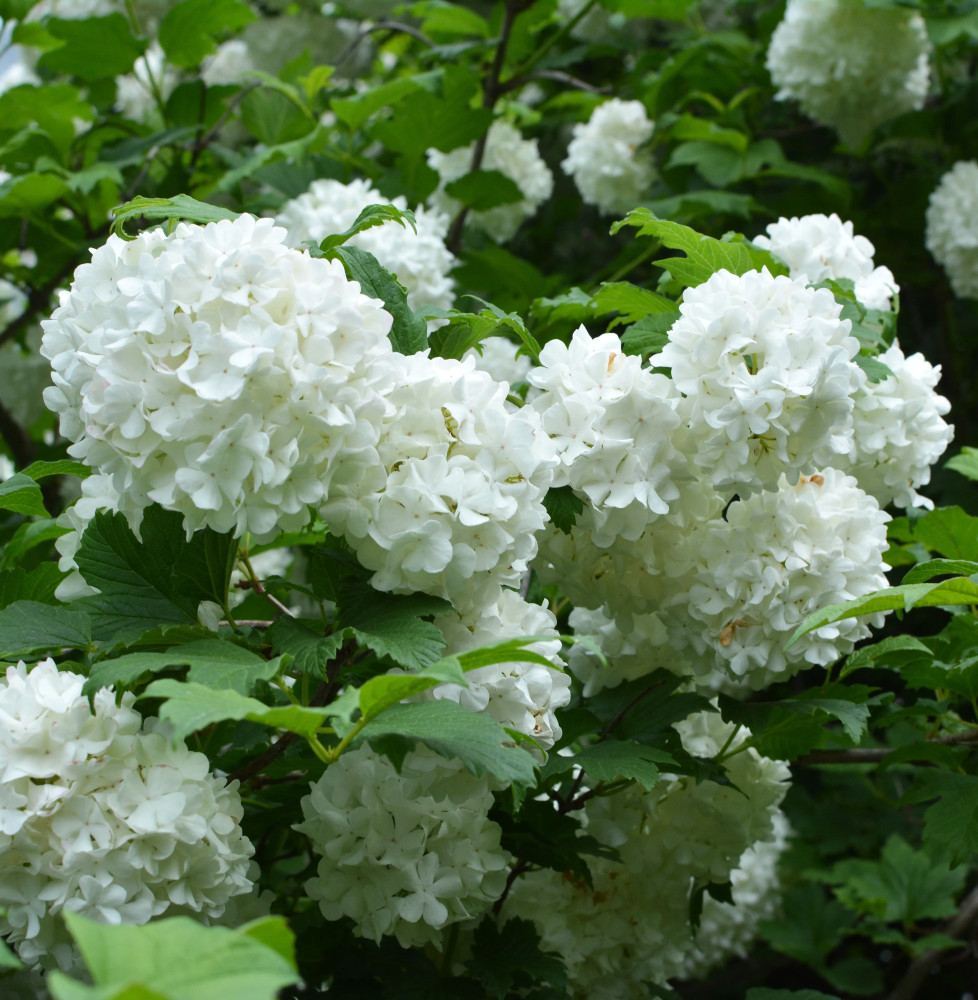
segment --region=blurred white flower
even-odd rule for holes
[[[958,161],[941,179],[936,189],[931,193],[926,214],[926,245],[931,254],[944,268],[954,293],[961,298],[978,299],[978,161]]]

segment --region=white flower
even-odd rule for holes
[[[133,695],[125,695],[118,706],[110,688],[96,692],[92,707],[82,694],[83,676],[58,669],[49,659],[28,670],[24,663],[9,668],[0,687],[0,912],[0,928],[28,966],[59,964],[67,968],[74,960],[58,915],[63,911],[78,912],[104,923],[143,923],[177,905],[212,918],[220,915],[231,897],[251,891],[248,861],[254,850],[239,828],[243,812],[236,788],[210,774],[208,758],[172,741],[152,719],[144,724],[132,707]]]
[[[396,276],[407,292],[408,303],[414,310],[428,305],[448,310],[454,302],[453,283],[450,272],[457,262],[445,245],[450,220],[443,212],[418,206],[415,210],[417,232],[409,225],[392,221],[357,234],[347,242],[373,254],[382,265]],[[364,180],[355,180],[345,184],[338,181],[321,179],[314,182],[306,193],[285,203],[276,214],[277,222],[288,229],[287,242],[295,247],[306,241],[320,242],[325,236],[343,232],[353,224],[361,211],[370,204],[390,204],[402,211],[409,207],[403,197],[388,199]]]
[[[553,641],[537,642],[527,647],[528,651],[547,658],[556,669],[528,661],[506,662],[477,668],[466,673],[467,688],[454,684],[443,684],[429,690],[423,697],[436,700],[449,699],[474,712],[485,712],[502,725],[519,731],[531,737],[547,751],[561,736],[561,729],[555,715],[556,710],[565,707],[570,701],[570,677],[562,671],[561,648],[554,615],[547,607],[528,603],[514,591],[504,590],[497,601],[482,611],[470,625],[461,616],[439,616],[434,620],[446,639],[443,657],[508,639],[540,635],[554,635]]]
[[[322,508],[322,515],[335,532],[344,534],[363,565],[375,572],[371,585],[387,592],[423,591],[450,599],[458,610],[469,613],[497,600],[502,585],[518,586],[530,560],[536,553],[536,535],[548,520],[542,501],[554,473],[553,449],[532,410],[510,411],[505,404],[507,386],[474,369],[472,359],[465,362],[416,355],[398,358],[397,383],[388,398],[393,407],[377,446],[380,463],[362,475],[334,483],[331,499]]]
[[[931,467],[945,451],[953,436],[953,427],[942,418],[950,411],[950,402],[936,391],[941,366],[933,366],[919,353],[905,357],[897,342],[878,357],[894,373],[875,383],[864,378],[854,397],[854,437],[848,456],[834,456],[831,464],[856,478],[861,488],[874,497],[882,507],[892,503],[899,507],[918,506],[932,508],[934,503],[918,493],[916,488],[929,482]]]
[[[896,7],[867,6],[862,0],[788,0],[785,16],[772,35],[766,64],[777,90],[776,98],[797,100],[803,111],[817,122],[834,127],[846,144],[859,145],[876,126],[901,114],[922,107],[928,90],[930,46],[923,17],[918,12]]]
[[[671,369],[674,383],[687,398],[679,413],[688,421],[694,460],[715,488],[744,496],[759,489],[773,489],[780,474],[795,475],[825,461],[825,456],[848,451],[852,430],[852,397],[861,373],[852,360],[858,352],[858,342],[850,335],[851,323],[840,318],[840,307],[828,289],[816,290],[784,276],[772,277],[766,269],[736,276],[723,269],[699,286],[687,290],[667,345],[657,358],[657,364]]]
[[[539,153],[536,141],[524,139],[517,128],[505,121],[497,120],[490,126],[480,169],[487,171],[498,171],[515,182],[522,195],[522,200],[479,212],[470,212],[467,217],[469,222],[485,231],[496,241],[505,242],[512,238],[523,221],[535,214],[538,207],[551,196],[554,178]],[[432,148],[427,151],[428,164],[439,174],[439,186],[431,197],[432,204],[453,218],[463,206],[445,192],[445,185],[470,173],[473,149],[471,145],[445,153]]]
[[[978,161],[958,161],[941,179],[936,189],[931,193],[926,214],[926,245],[933,257],[944,267],[955,295],[964,298],[978,299]]]
[[[240,85],[248,73],[255,69],[247,43],[240,39],[232,39],[221,44],[214,53],[206,58],[201,66],[201,77],[207,86]]]
[[[154,229],[127,243],[114,236],[76,271],[74,283],[45,327],[41,353],[51,361],[54,385],[43,393],[47,405],[61,416],[61,433],[73,442],[68,451],[100,473],[82,492],[94,502],[77,514],[83,525],[99,505],[122,510],[137,527],[142,509],[154,501],[183,513],[188,534],[203,525],[268,538],[278,529],[297,529],[309,520],[309,505],[323,501],[337,468],[347,475],[377,462],[376,444],[389,381],[391,316],[347,279],[342,266],[287,248],[272,221],[243,216],[203,227],[180,224],[170,236]]]
[[[305,821],[295,828],[309,837],[315,854],[321,855],[316,876],[306,883],[306,890],[328,921],[350,916],[359,935],[375,941],[392,934],[405,947],[439,942],[439,928],[486,913],[503,889],[510,857],[500,846],[500,828],[486,816],[494,801],[486,777],[475,778],[456,760],[448,761],[422,746],[406,755],[399,773],[388,759],[363,746],[343,754],[312,787],[301,803]]]
[[[855,479],[831,468],[789,485],[783,477],[777,492],[765,492],[731,503],[724,519],[715,519],[695,534],[700,555],[696,578],[688,593],[688,616],[701,624],[697,644],[714,652],[718,665],[724,665],[733,678],[743,678],[754,690],[787,677],[808,664],[825,665],[850,652],[856,642],[870,634],[869,625],[881,625],[881,614],[824,625],[801,637],[788,651],[783,646],[807,616],[826,606],[855,599],[887,586],[883,554],[887,547],[886,524],[890,517],[858,486]]]
[[[770,251],[788,266],[791,278],[804,280],[813,285],[828,279],[850,279],[855,283],[854,293],[857,300],[869,309],[890,310],[892,295],[900,291],[892,272],[883,266],[873,268],[874,247],[867,238],[854,234],[852,222],[843,221],[834,213],[828,216],[817,214],[788,218],[783,217],[767,226],[767,235],[754,236],[752,243]]]
[[[616,795],[592,797],[583,807],[584,832],[619,851],[621,862],[587,856],[593,887],[567,873],[543,869],[519,877],[502,907],[502,916],[532,919],[541,935],[541,950],[557,952],[566,964],[574,995],[594,1000],[635,1000],[648,995],[647,983],[662,983],[682,972],[697,948],[688,927],[689,892],[692,880],[726,882],[750,845],[770,838],[789,773],[787,766],[747,750],[730,756],[726,762],[732,787],[665,774],[649,793],[636,786]],[[715,756],[733,729],[713,713],[703,713],[677,725],[686,751],[701,756]],[[743,731],[732,741],[735,748],[747,737]]]
[[[116,108],[125,117],[138,121],[154,120],[159,114],[158,100],[165,101],[180,82],[177,70],[167,62],[165,54],[159,43],[154,40],[143,55],[138,58],[130,74],[117,77]]]
[[[508,383],[511,387],[526,380],[528,374],[533,365],[531,358],[526,355],[518,355],[518,346],[505,337],[488,337],[479,345],[479,349],[473,348],[466,352],[462,359],[472,357],[476,368],[489,373],[495,381]],[[530,387],[526,397],[527,401],[532,400],[536,394],[536,390]]]
[[[560,166],[572,177],[585,203],[595,205],[604,214],[621,213],[633,208],[651,186],[655,173],[651,157],[645,152],[636,151],[651,138],[655,125],[648,119],[644,106],[638,101],[624,101],[614,98],[597,106],[587,124],[575,123],[567,154]]]

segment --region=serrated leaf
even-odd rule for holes
[[[45,52],[38,61],[39,66],[66,76],[75,76],[87,82],[123,75],[131,72],[137,58],[145,52],[148,42],[134,36],[125,17],[120,13],[112,13],[105,16],[82,19],[63,19],[53,18],[46,21],[45,30],[63,44]]]
[[[679,313],[660,313],[646,316],[629,326],[622,334],[622,348],[626,354],[639,355],[646,358],[660,353],[669,340],[668,334]]]
[[[358,705],[363,719],[369,722],[394,705],[442,683],[449,683],[467,686],[462,668],[458,660],[453,657],[440,660],[417,673],[384,674],[367,680],[359,689]]]
[[[861,354],[857,354],[853,359],[856,364],[862,369],[870,383],[879,383],[892,376],[894,372],[888,366],[881,362],[876,358]]]
[[[517,184],[511,178],[496,170],[475,170],[446,185],[445,193],[475,211],[486,211],[499,206],[522,201],[524,196]]]
[[[678,315],[678,307],[675,302],[659,294],[627,282],[603,283],[592,298],[596,313],[618,312],[621,318],[611,326],[621,323],[633,324],[650,315],[660,314],[672,317],[673,321]]]
[[[181,220],[201,224],[238,218],[238,214],[227,209],[204,203],[184,194],[179,194],[171,198],[148,198],[140,196],[113,208],[112,213],[113,220],[112,229],[113,233],[126,239],[133,239],[125,232],[125,225],[129,220],[140,218],[155,220]]]
[[[619,779],[635,780],[647,791],[657,784],[659,777],[658,764],[671,764],[675,762],[670,755],[655,748],[631,741],[607,740],[586,748],[575,755],[574,759],[593,780],[599,782],[612,782]]]
[[[98,662],[93,666],[83,689],[84,694],[91,695],[101,688],[113,685],[131,687],[143,674],[159,672],[169,667],[189,666],[188,680],[216,689],[229,689],[247,696],[259,680],[271,680],[281,669],[281,657],[266,660],[228,640],[207,639],[173,647],[163,653],[137,652]]]
[[[151,682],[142,697],[164,699],[159,716],[172,724],[175,740],[180,740],[215,723],[230,720],[246,720],[276,728],[285,729],[307,739],[313,736],[336,711],[332,707],[320,708],[295,705],[279,706],[268,706],[257,700],[228,689],[216,690],[200,684],[165,678]]]
[[[283,954],[281,943],[271,948],[252,932],[215,926],[207,927],[186,916],[164,918],[142,926],[101,924],[76,914],[65,912],[65,922],[83,958],[96,987],[144,986],[167,1000],[219,1000],[273,1000],[280,989],[297,981],[294,955]],[[267,917],[268,921],[283,925],[282,938],[291,937],[282,917]]]
[[[257,16],[248,5],[240,0],[185,0],[171,8],[160,23],[158,37],[160,45],[173,65],[185,68],[197,67],[205,57],[216,49],[216,38],[230,31],[235,31],[256,20]]]
[[[530,921],[519,918],[509,919],[500,929],[491,917],[483,920],[473,934],[471,956],[465,970],[496,1000],[503,1000],[513,990],[518,990],[539,982],[551,984],[562,993],[567,989],[567,972],[558,956],[542,952],[539,933]]]
[[[822,968],[827,957],[838,945],[856,920],[856,916],[837,901],[829,898],[820,886],[810,883],[791,886],[785,893],[782,918],[775,920],[762,922],[759,929],[764,940],[779,952],[818,969]],[[789,991],[769,991],[777,994]]]
[[[920,802],[937,797],[936,802],[927,809],[924,815],[924,843],[933,846],[940,856],[948,858],[953,866],[961,863],[978,850],[978,776],[931,769],[921,775],[911,790],[905,797],[905,801]]]
[[[531,784],[534,779],[534,761],[528,752],[510,745],[506,731],[486,714],[469,712],[453,702],[440,700],[392,707],[366,726],[356,743],[366,740],[378,751],[387,755],[398,764],[417,742],[421,742],[440,755],[449,759],[458,757],[466,768],[476,775],[489,774],[507,783]]]
[[[63,649],[91,649],[92,639],[91,623],[86,613],[75,606],[53,605],[31,601],[18,601],[0,611],[0,658],[9,660],[39,652]]]
[[[48,517],[48,513],[45,508],[41,491],[33,479],[21,473],[16,473],[0,484],[0,509],[8,510],[30,516]]]
[[[561,487],[553,487],[547,491],[543,499],[543,504],[551,520],[560,531],[569,535],[579,515],[584,511],[585,501],[577,495],[571,486],[566,485]]]
[[[636,208],[610,228],[613,235],[626,226],[637,227],[639,236],[651,236],[661,241],[666,247],[683,251],[685,258],[661,258],[653,262],[666,270],[684,285],[691,287],[702,283],[722,268],[738,275],[765,267],[773,275],[788,274],[787,270],[773,255],[741,240],[721,241],[701,234],[689,227],[658,218],[646,208]]]
[[[394,222],[402,226],[409,224],[416,234],[417,230],[416,220],[413,212],[409,210],[400,210],[392,205],[371,204],[362,209],[353,224],[341,233],[328,236],[322,240],[319,246],[320,251],[324,254],[334,247],[341,245],[357,234],[388,222]]]
[[[846,660],[840,672],[840,680],[857,670],[864,668],[868,669],[881,668],[900,669],[904,664],[923,660],[929,663],[933,658],[933,653],[928,646],[915,637],[907,635],[888,636],[877,643],[861,647],[852,653]]]
[[[427,324],[421,315],[413,311],[408,304],[405,290],[388,271],[384,269],[372,254],[356,246],[336,246],[324,255],[329,259],[338,259],[343,265],[349,279],[358,282],[364,295],[383,301],[385,310],[392,315],[394,321],[389,336],[394,349],[402,354],[411,355],[423,350],[427,345]]]
[[[933,510],[914,522],[912,531],[914,539],[939,555],[951,559],[978,561],[978,518],[971,516],[959,507],[954,506]]]
[[[272,624],[266,632],[266,638],[272,645],[272,650],[278,654],[287,653],[293,657],[292,667],[299,672],[310,675],[322,680],[327,679],[327,668],[348,637],[348,633],[342,630],[327,636],[318,633],[299,621],[284,616]]]
[[[52,605],[58,603],[54,595],[56,589],[64,576],[55,563],[42,563],[28,571],[20,567],[10,570],[0,571],[0,610],[18,601],[32,601]]]

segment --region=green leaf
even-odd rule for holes
[[[534,762],[529,753],[511,745],[506,731],[486,714],[469,712],[454,702],[441,700],[394,706],[367,725],[357,742],[365,740],[399,765],[405,754],[420,741],[440,755],[450,759],[458,757],[466,768],[476,775],[488,773],[507,783],[530,784],[534,781]]]
[[[621,316],[613,325],[624,323],[633,324],[650,315],[667,315],[670,319],[670,325],[678,316],[678,306],[670,299],[656,293],[627,282],[603,283],[593,297],[593,303],[598,313],[617,312]]]
[[[978,776],[953,773],[936,769],[921,771],[911,791],[904,797],[907,802],[921,802],[936,798],[936,802],[927,809],[924,815],[924,843],[933,847],[938,856],[944,857],[956,866],[978,851]]]
[[[821,886],[810,883],[792,886],[785,894],[782,917],[777,920],[761,922],[759,930],[764,940],[779,952],[821,971],[829,954],[837,947],[856,920],[856,916],[834,899],[828,899]],[[777,994],[788,991],[765,991]],[[749,995],[760,991],[750,990]]]
[[[58,524],[52,519],[39,519],[26,522],[19,526],[0,553],[0,570],[7,570],[18,567],[30,551],[67,533],[70,529]]]
[[[467,313],[456,310],[430,310],[428,314],[433,318],[449,318],[449,325],[441,328],[431,335],[432,356],[451,358],[461,358],[466,352],[491,336],[510,336],[515,333],[527,353],[534,361],[538,360],[541,347],[517,314],[504,312],[491,304],[486,304],[486,308],[477,313]]]
[[[4,941],[0,940],[0,968],[14,969],[23,967],[21,962],[10,948]]]
[[[0,483],[0,509],[8,510],[32,516],[47,517],[48,513],[45,508],[41,491],[33,479],[21,473],[17,473]]]
[[[733,904],[732,885],[729,881],[722,883],[708,882],[695,884],[690,892],[688,921],[694,934],[698,933],[701,922],[703,906],[707,895],[722,903]]]
[[[93,666],[83,689],[83,694],[90,695],[101,688],[113,685],[131,687],[145,673],[156,673],[173,666],[189,666],[188,680],[216,689],[229,689],[244,695],[249,694],[259,680],[271,680],[281,670],[281,656],[268,661],[256,654],[229,641],[214,638],[173,647],[164,653],[138,652],[99,662]]]
[[[727,128],[719,126],[714,122],[689,114],[682,114],[672,127],[671,132],[673,138],[679,140],[702,140],[729,147],[740,153],[746,152],[750,141],[749,136],[735,129]]]
[[[92,105],[83,98],[76,87],[68,84],[48,84],[42,87],[16,87],[0,95],[0,129],[8,135],[19,129],[39,129],[48,138],[65,158],[76,136],[75,120],[90,121],[93,116]],[[18,211],[32,211],[44,207],[67,191],[67,186],[61,179],[51,176],[28,174],[7,180],[0,189],[0,214],[17,216]],[[37,191],[38,186],[46,184],[49,188],[42,192]]]
[[[893,375],[893,371],[888,366],[881,362],[876,358],[861,354],[857,354],[853,360],[865,373],[870,383],[879,383]]]
[[[960,559],[970,561],[978,561],[978,518],[971,516],[959,507],[953,506],[931,511],[914,523],[912,531],[914,538],[939,555],[951,559]]]
[[[9,660],[45,651],[59,650],[63,648],[87,650],[92,646],[92,632],[90,620],[84,611],[74,606],[56,605],[24,600],[12,604],[0,611],[0,658]]]
[[[31,173],[9,178],[0,185],[0,218],[32,216],[43,212],[53,203],[68,193],[69,189],[64,180],[53,174]]]
[[[380,656],[385,656],[410,671],[417,671],[438,660],[445,643],[442,633],[434,624],[422,619],[428,616],[450,612],[452,606],[443,599],[422,594],[396,595],[379,592],[368,586],[351,585],[341,599],[339,622],[340,627],[350,629],[359,641]]]
[[[359,689],[359,708],[363,719],[369,722],[394,705],[442,683],[450,683],[467,686],[460,663],[456,658],[447,658],[434,663],[415,674],[385,674],[369,679]]]
[[[10,570],[0,571],[0,610],[18,601],[33,601],[51,605],[58,603],[54,593],[64,576],[55,563],[46,561],[28,571],[21,567]]]
[[[925,851],[916,851],[899,836],[893,835],[887,839],[879,860],[845,859],[836,863],[825,876],[825,881],[836,886],[836,897],[853,911],[878,917],[887,923],[898,922],[906,926],[922,920],[935,919],[948,916],[956,911],[956,899],[968,875],[964,867],[953,871],[944,860],[931,858]]]
[[[446,185],[445,192],[474,211],[485,211],[503,205],[523,201],[523,193],[513,180],[497,170],[476,170]]]
[[[174,740],[180,740],[215,723],[230,720],[246,720],[268,726],[288,730],[307,739],[315,735],[330,717],[338,713],[334,707],[324,708],[306,707],[297,705],[267,706],[258,700],[228,689],[216,690],[197,683],[177,681],[171,678],[162,678],[151,683],[141,697],[165,699],[158,715],[173,726]]]
[[[217,38],[228,32],[236,31],[256,20],[257,16],[248,5],[240,0],[185,0],[171,8],[160,23],[157,39],[172,65],[185,68],[196,68],[204,58],[215,50]]]
[[[319,248],[324,254],[331,249],[344,243],[353,236],[363,231],[392,221],[402,226],[407,222],[416,233],[417,229],[414,213],[409,210],[400,210],[392,205],[371,204],[363,208],[352,225],[341,233],[328,236],[319,244]]]
[[[71,475],[82,479],[86,478],[92,474],[92,469],[80,462],[69,460],[57,460],[53,461],[35,461],[20,472],[34,481],[60,475]]]
[[[863,668],[870,669],[880,668],[901,669],[904,664],[922,661],[929,663],[933,660],[933,651],[916,637],[906,635],[888,636],[875,644],[863,646],[852,653],[846,660],[840,672],[840,681],[856,670]]]
[[[566,534],[570,533],[579,515],[583,512],[585,505],[584,501],[576,494],[570,485],[559,487],[553,487],[547,491],[543,499],[543,503],[551,520],[560,531]]]
[[[945,468],[949,468],[974,481],[978,481],[978,448],[963,446],[960,453],[948,460],[945,464]]]
[[[660,776],[657,764],[670,764],[674,762],[670,755],[652,747],[630,741],[607,740],[586,748],[572,758],[596,782],[610,782],[620,779],[635,780],[647,791],[656,785]]]
[[[256,140],[270,147],[283,147],[314,134],[318,122],[297,94],[269,84],[249,91],[241,102],[241,122]]]
[[[542,952],[539,932],[530,921],[520,918],[509,919],[501,928],[497,927],[494,919],[490,917],[483,920],[472,936],[472,951],[466,970],[494,1000],[503,1000],[510,992],[528,987],[538,982],[549,983],[563,994],[567,986],[567,973],[562,961],[555,955]]]
[[[327,668],[350,634],[344,630],[325,636],[317,632],[295,619],[283,616],[274,622],[266,632],[266,638],[272,645],[273,652],[280,654],[290,654],[293,658],[292,667],[297,671],[324,680],[328,679]]]
[[[275,1000],[279,990],[297,981],[294,954],[283,954],[281,942],[272,948],[261,940],[272,932],[266,929],[257,935],[251,927],[237,930],[215,926],[207,927],[188,917],[164,918],[142,926],[100,924],[74,913],[65,913],[64,920],[97,987],[138,987],[150,990],[150,994],[173,1000]],[[278,935],[291,937],[282,917],[269,917],[264,919],[283,926]],[[78,996],[105,996],[100,990]]]
[[[601,0],[601,6],[613,11],[617,11],[628,17],[653,18],[663,20],[685,21],[688,12],[697,0]]]
[[[349,279],[358,282],[363,293],[369,297],[381,300],[385,309],[394,319],[389,338],[395,350],[402,354],[409,355],[423,350],[427,345],[427,325],[422,316],[414,312],[408,305],[405,290],[388,271],[384,269],[372,254],[356,246],[337,246],[324,255],[329,259],[338,259],[343,265]]]
[[[206,204],[182,193],[171,198],[148,198],[139,196],[112,209],[113,219],[112,232],[126,239],[132,239],[125,231],[125,222],[139,217],[154,220],[182,220],[194,223],[205,224],[222,220],[234,220],[239,214],[227,209]]]
[[[129,73],[137,60],[147,49],[147,41],[133,36],[126,18],[120,13],[113,13],[106,16],[65,20],[54,18],[45,22],[46,31],[64,44],[44,52],[38,61],[39,66],[65,76],[74,76],[88,83]]]
[[[409,94],[421,90],[430,89],[441,83],[442,72],[438,70],[394,80],[347,98],[333,98],[330,103],[330,108],[340,122],[352,129],[358,128],[372,115],[383,108],[390,107],[396,104]]]
[[[615,234],[625,226],[638,227],[638,236],[650,236],[659,240],[668,248],[681,250],[687,255],[683,258],[662,258],[653,262],[666,270],[682,284],[691,287],[702,283],[722,268],[738,275],[765,267],[774,275],[787,274],[787,269],[768,252],[759,249],[740,239],[734,239],[726,242],[702,235],[689,227],[659,219],[646,208],[637,208],[612,226],[611,233]]]
[[[622,335],[622,348],[626,354],[648,357],[658,354],[669,341],[668,333],[678,316],[678,313],[660,313],[647,315],[628,327]]]
[[[910,568],[904,576],[902,583],[907,584],[926,582],[937,576],[951,575],[970,576],[978,574],[978,562],[966,560],[942,559],[933,559]]]

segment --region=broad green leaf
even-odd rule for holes
[[[356,743],[365,740],[399,765],[405,754],[420,741],[440,755],[449,759],[458,757],[464,766],[476,775],[488,773],[507,783],[531,784],[534,779],[534,761],[528,752],[508,744],[511,740],[505,730],[486,714],[469,712],[453,702],[441,700],[393,706],[366,726]]]
[[[257,700],[228,689],[216,690],[197,683],[177,681],[169,677],[151,682],[142,697],[165,699],[158,715],[173,726],[175,740],[180,740],[215,723],[227,720],[246,720],[276,728],[285,729],[305,738],[312,737],[336,710],[329,708],[317,708],[294,705],[280,706],[268,706]]]
[[[417,233],[417,229],[414,213],[409,210],[400,210],[392,205],[371,204],[363,208],[352,225],[341,233],[328,236],[320,243],[319,248],[324,254],[334,247],[341,245],[354,235],[369,229],[392,221],[404,227],[407,223]]]
[[[857,353],[853,361],[862,369],[870,383],[879,383],[892,376],[894,372],[888,366],[881,362],[876,358]]]
[[[403,288],[391,274],[383,268],[372,254],[356,246],[336,246],[325,255],[330,259],[338,259],[343,265],[349,279],[358,282],[363,293],[369,297],[381,300],[394,321],[389,336],[394,349],[402,354],[411,355],[423,350],[427,345],[427,326],[425,320],[410,308]]]
[[[58,524],[52,519],[39,519],[23,523],[16,531],[0,553],[0,570],[7,570],[18,567],[28,552],[67,533],[70,529]]]
[[[978,40],[978,10],[972,10],[967,12],[945,16],[928,15],[926,19],[927,31],[931,41],[936,46],[942,46],[955,41],[960,38],[972,40]]]
[[[553,642],[554,635],[538,635],[517,637],[478,647],[456,654],[445,659],[456,659],[464,672],[487,666],[505,663],[523,663],[532,662],[554,670],[554,664],[544,656],[527,648],[538,642]]]
[[[820,970],[829,955],[834,951],[856,920],[856,916],[834,899],[829,899],[821,886],[809,882],[790,887],[784,896],[783,914],[779,919],[760,923],[761,937],[776,950]],[[781,1000],[781,994],[796,996],[786,991],[768,991],[750,990],[747,995],[762,994],[756,1000],[767,1000],[765,993],[775,994],[769,1000]],[[812,1000],[823,995],[813,993]]]
[[[164,918],[142,926],[100,924],[76,914],[65,912],[65,922],[83,958],[96,987],[143,986],[168,1000],[275,1000],[279,990],[297,981],[294,954],[282,955],[281,945],[270,947],[247,928],[236,930],[215,926],[207,927],[188,917]],[[270,917],[265,919],[284,925],[284,917]]]
[[[46,977],[45,982],[54,1000],[173,1000],[172,995],[162,993],[142,983],[127,983],[123,985],[99,987],[81,983],[69,978],[59,971],[54,970]]]
[[[466,686],[463,671],[457,659],[447,657],[414,674],[385,674],[367,680],[359,689],[359,708],[363,719],[370,721],[394,705],[442,683],[449,683]]]
[[[32,601],[17,601],[0,611],[0,658],[9,660],[46,651],[59,650],[63,648],[87,650],[92,646],[92,634],[91,623],[86,613],[78,607],[70,605],[53,605]]]
[[[20,473],[16,473],[0,484],[0,509],[8,510],[30,516],[47,517],[48,515],[44,506],[42,492],[32,478]]]
[[[163,653],[138,652],[99,662],[93,666],[82,692],[90,695],[100,688],[115,685],[130,687],[145,673],[156,673],[173,666],[189,666],[188,680],[216,689],[229,689],[247,696],[258,681],[273,679],[281,668],[281,656],[268,661],[231,641],[214,638],[176,646]]]
[[[908,635],[888,636],[876,644],[863,646],[852,653],[846,660],[840,672],[840,680],[857,670],[863,668],[871,669],[878,668],[901,669],[904,664],[923,661],[928,663],[932,661],[934,655],[931,649],[918,639]]]
[[[650,315],[665,314],[674,322],[678,315],[678,307],[675,302],[656,293],[627,282],[603,283],[593,297],[593,302],[598,313],[615,312],[620,313],[620,319],[615,322],[632,324]]]
[[[945,467],[949,468],[974,481],[978,481],[978,448],[964,446],[959,454],[954,456],[945,463]]]
[[[66,76],[75,76],[88,83],[129,73],[137,60],[146,50],[148,42],[133,35],[126,18],[120,13],[113,13],[105,16],[82,19],[49,19],[45,24],[45,30],[64,44],[44,53],[38,61],[39,66]]]
[[[944,559],[933,559],[910,568],[903,577],[903,584],[926,582],[937,576],[951,575],[972,576],[978,573],[978,562],[966,560]]]
[[[497,927],[495,919],[488,917],[479,924],[473,935],[471,953],[466,970],[494,1000],[503,1000],[511,991],[539,982],[551,984],[561,995],[566,991],[567,973],[562,961],[555,955],[542,952],[539,932],[530,921],[518,917],[510,919],[501,927]]]
[[[329,106],[339,121],[352,129],[358,128],[372,115],[382,108],[393,106],[409,94],[422,89],[431,89],[440,84],[442,75],[441,70],[399,78],[348,98],[333,98]]]
[[[909,802],[925,802],[936,798],[936,802],[927,809],[924,815],[923,843],[933,846],[940,856],[948,859],[956,866],[978,851],[978,775],[953,773],[933,768],[921,769],[914,785],[904,798]]]
[[[68,193],[69,189],[65,181],[54,174],[31,173],[9,178],[0,185],[0,218],[33,216],[44,211],[53,203]],[[0,109],[2,109],[2,98],[0,98]]]
[[[314,133],[317,127],[317,119],[299,98],[278,87],[267,85],[249,91],[241,103],[241,121],[255,139],[269,147],[280,147],[290,143],[295,143]]]
[[[445,192],[474,211],[485,211],[503,205],[523,201],[523,193],[513,180],[497,170],[476,170],[446,185]]]
[[[35,481],[59,475],[71,475],[82,479],[86,478],[92,474],[92,469],[80,462],[69,460],[57,460],[53,461],[35,461],[19,472]]]
[[[272,645],[273,651],[278,654],[287,653],[293,657],[292,667],[297,671],[324,680],[328,678],[327,669],[343,644],[352,635],[344,630],[325,636],[317,632],[295,619],[284,616],[274,622],[266,632],[266,638]]]
[[[240,0],[184,0],[171,8],[160,23],[158,37],[160,45],[173,65],[184,68],[194,68],[216,48],[216,39],[226,33],[235,31],[256,20],[257,16],[248,5]]]
[[[544,496],[543,503],[551,520],[558,529],[565,534],[570,533],[579,515],[584,511],[585,502],[576,494],[570,485],[559,487],[551,487]]]
[[[448,4],[422,3],[413,5],[412,15],[422,17],[421,30],[430,37],[442,35],[457,36],[475,36],[486,38],[491,37],[491,29],[489,23],[477,13],[459,4]]]
[[[647,315],[629,326],[622,334],[622,347],[625,353],[647,357],[657,355],[669,341],[668,333],[678,316],[678,313],[660,313]]]
[[[204,203],[184,194],[180,194],[170,198],[148,198],[140,196],[112,209],[113,221],[112,232],[124,238],[132,238],[125,232],[125,222],[139,217],[154,220],[182,220],[194,223],[203,224],[224,220],[234,220],[238,214],[227,209]]]
[[[765,267],[774,275],[787,274],[787,269],[769,253],[741,240],[721,241],[701,234],[686,226],[660,219],[647,209],[637,208],[611,227],[612,235],[618,232],[625,226],[638,227],[638,235],[650,236],[661,241],[666,248],[682,250],[687,255],[683,258],[662,258],[654,262],[668,271],[684,285],[691,286],[701,284],[721,268],[738,275]]]
[[[572,758],[594,781],[607,783],[620,779],[631,779],[636,781],[647,791],[657,784],[659,776],[658,764],[673,764],[673,760],[669,754],[651,747],[631,741],[608,740],[586,748]]]
[[[946,558],[973,561],[978,561],[978,518],[967,514],[958,506],[937,509],[928,513],[913,524],[913,537],[929,549]]]
[[[22,964],[14,953],[4,941],[0,941],[0,968],[14,969],[15,968],[21,968]]]
[[[478,313],[467,313],[456,310],[430,310],[428,314],[433,318],[449,318],[449,325],[441,328],[431,335],[432,356],[451,358],[461,358],[466,352],[491,336],[505,336],[515,334],[531,358],[538,360],[541,346],[529,332],[522,320],[514,313],[507,313],[487,303],[487,307]]]
[[[27,570],[21,567],[0,571],[0,608],[4,608],[18,601],[33,601],[53,605],[57,603],[54,593],[64,576],[55,563],[46,562]]]
[[[91,104],[84,99],[77,88],[69,84],[49,84],[42,87],[18,86],[0,95],[0,134],[10,134],[19,129],[40,129],[65,158],[76,136],[75,120],[90,121],[93,116]],[[0,189],[0,214],[17,216],[18,211],[32,211],[44,207],[67,191],[67,185],[57,177],[28,174],[22,177],[10,178]],[[45,184],[49,187],[43,190],[38,189]]]
[[[681,140],[701,140],[732,148],[740,153],[746,152],[750,141],[749,136],[735,129],[727,128],[719,126],[714,122],[688,114],[682,114],[671,129],[671,134],[674,139]]]

